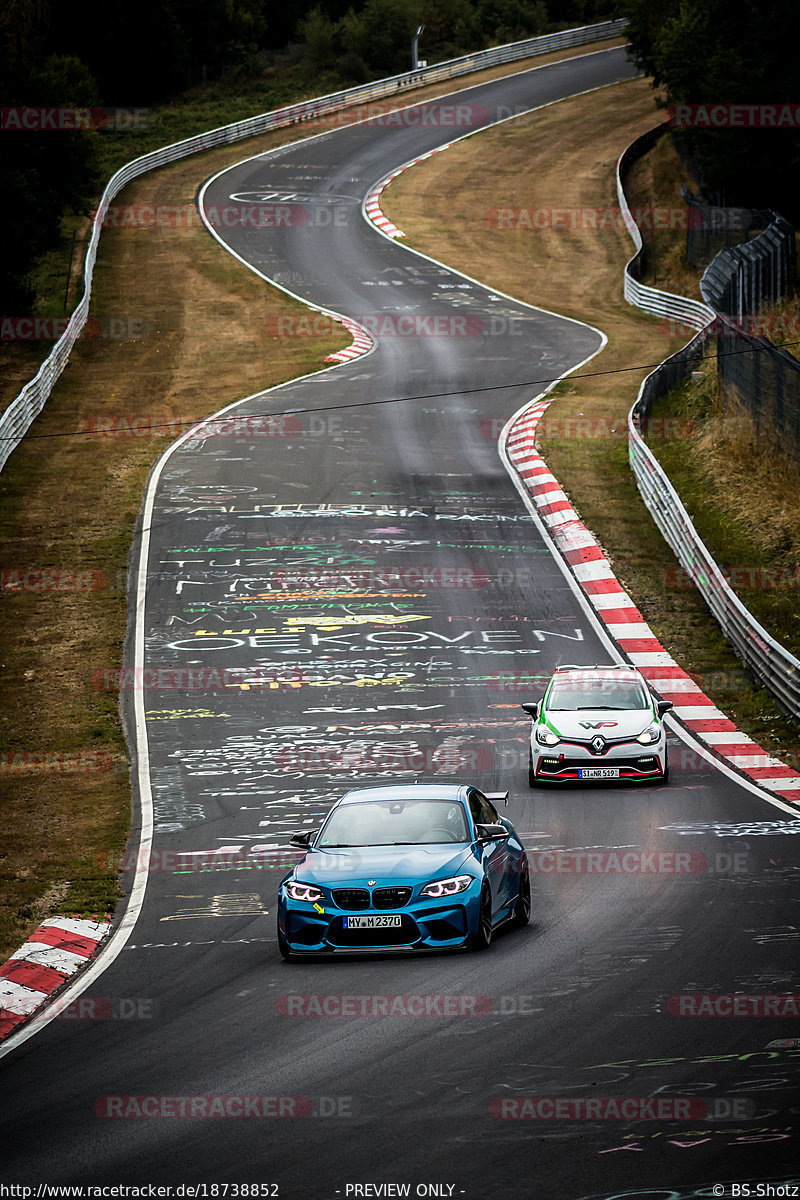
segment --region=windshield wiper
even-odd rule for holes
[[[588,710],[607,711],[615,711],[619,712],[626,711],[633,711],[635,710],[617,708],[617,706],[605,705],[588,704],[575,708],[556,708],[551,705],[548,711],[569,712],[583,712]]]

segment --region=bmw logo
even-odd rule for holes
[[[374,886],[377,882],[377,881],[373,879],[367,881],[368,886]]]

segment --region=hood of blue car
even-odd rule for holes
[[[405,846],[336,848],[310,851],[294,868],[294,877],[304,882],[313,883],[330,888],[364,886],[373,879],[376,886],[421,883],[458,873],[470,854],[470,847],[463,844],[436,844]]]

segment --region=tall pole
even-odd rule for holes
[[[420,25],[416,31],[412,41],[412,71],[418,71],[418,48],[419,38],[425,27],[424,25]]]

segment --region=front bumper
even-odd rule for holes
[[[616,747],[611,746],[605,754],[596,755],[581,747],[566,742],[551,748],[531,745],[531,752],[535,779],[545,782],[605,782],[647,780],[656,780],[664,778],[667,766],[666,745],[657,743],[652,747],[629,743]]]
[[[281,895],[278,910],[278,926],[291,951],[298,954],[321,954],[387,952],[458,949],[467,945],[478,926],[480,888],[476,880],[457,903],[450,897],[434,900],[423,899],[394,910],[402,916],[401,926],[372,929],[348,929],[344,927],[344,917],[387,914],[373,910],[345,911],[332,905],[326,905],[322,915],[310,904],[294,901]]]

